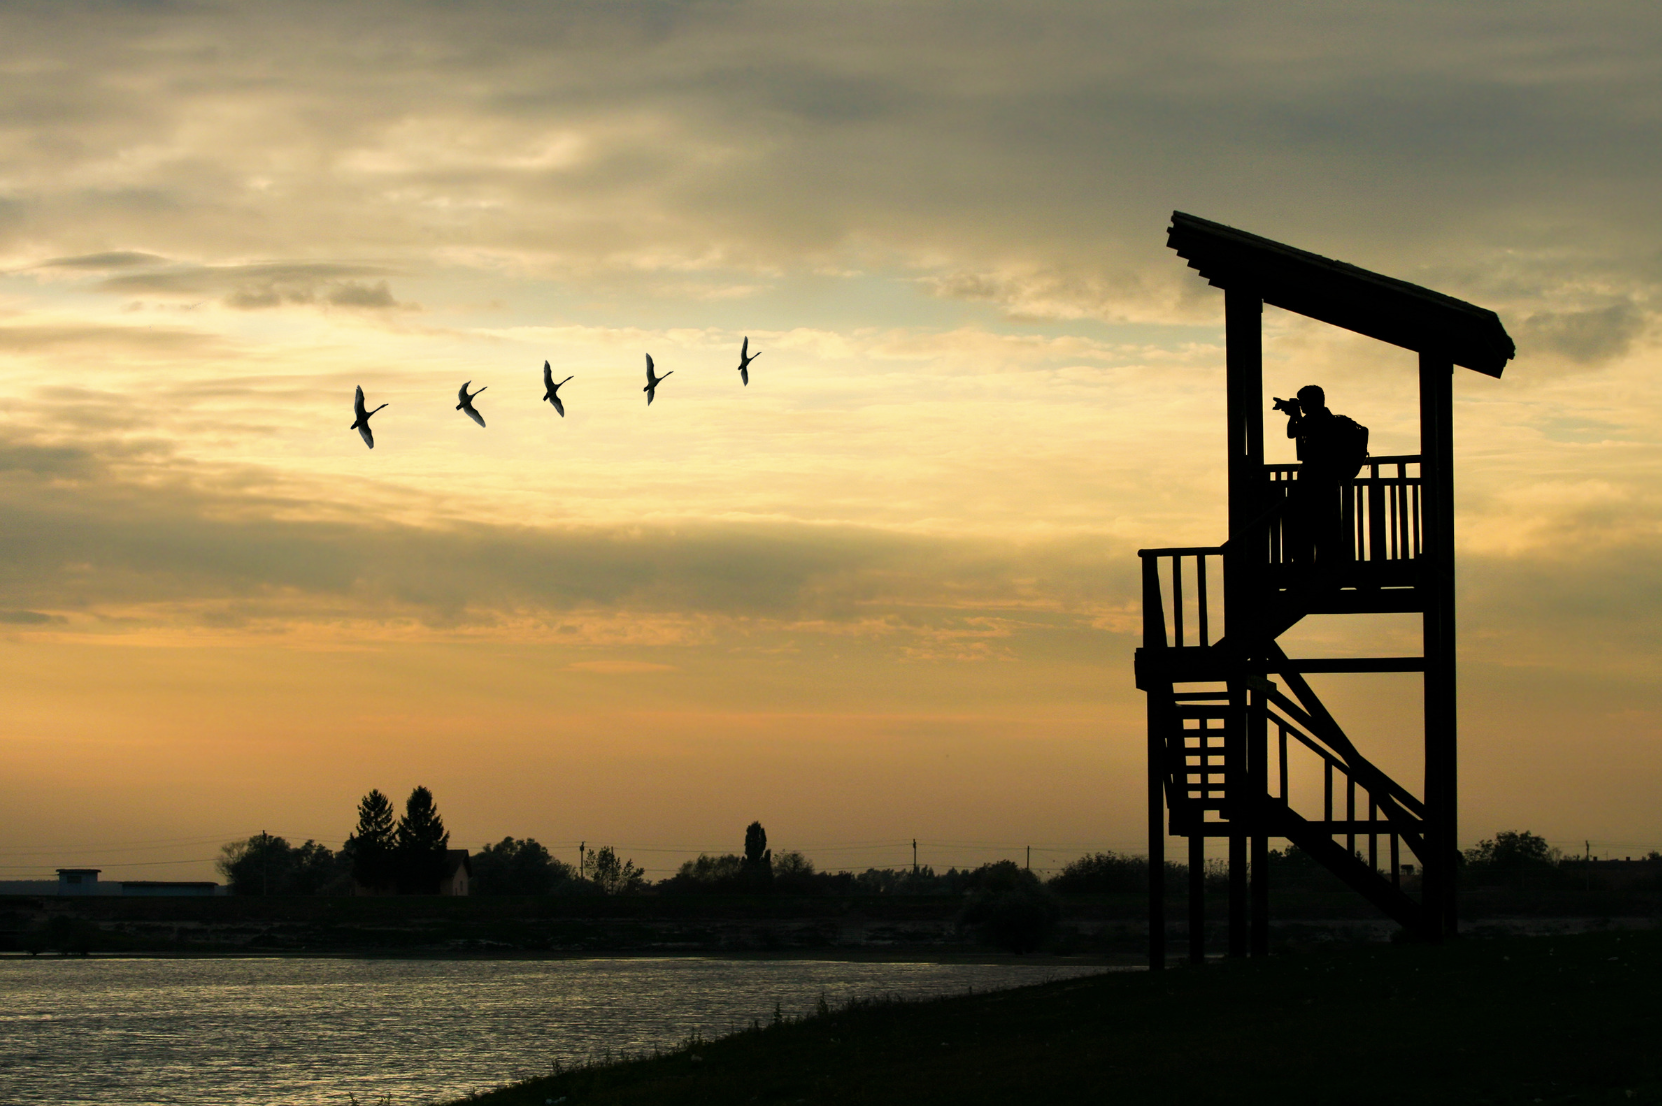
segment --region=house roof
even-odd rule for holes
[[[1181,212],[1173,212],[1167,244],[1215,287],[1251,289],[1269,304],[1406,348],[1450,357],[1453,362],[1497,379],[1516,350],[1495,312],[1437,292]]]

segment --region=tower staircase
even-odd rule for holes
[[[1370,457],[1358,477],[1342,488],[1340,518],[1346,537],[1329,561],[1313,565],[1291,561],[1285,513],[1300,465],[1265,465],[1260,490],[1264,507],[1249,530],[1256,538],[1233,582],[1254,592],[1246,602],[1231,602],[1221,579],[1230,548],[1225,546],[1142,549],[1144,642],[1136,654],[1137,686],[1148,695],[1151,774],[1157,775],[1173,836],[1288,839],[1388,916],[1415,933],[1431,927],[1420,899],[1404,887],[1404,872],[1424,867],[1426,811],[1424,801],[1365,757],[1305,678],[1311,672],[1423,672],[1423,657],[1291,659],[1276,640],[1309,615],[1421,611],[1421,494],[1418,455]],[[1256,614],[1233,636],[1223,618],[1228,611]]]

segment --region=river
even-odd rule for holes
[[[788,1017],[809,1013],[822,996],[833,1006],[854,997],[895,996],[914,998],[1012,987],[1103,970],[1080,966],[694,958],[538,960],[418,960],[317,958],[110,959],[0,959],[0,1103],[109,1106],[310,1106],[314,1104],[402,1106],[448,1100],[605,1054],[675,1047],[695,1033],[708,1039],[774,1016],[776,1005]]]

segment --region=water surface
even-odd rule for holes
[[[0,960],[0,1102],[145,1106],[305,1106],[309,1104],[409,1104],[448,1100],[603,1054],[674,1047],[696,1032],[707,1039],[773,1017],[777,1003],[787,1017],[809,1012],[822,995],[833,1005],[859,995],[919,997],[1016,986],[1102,970],[1087,967],[690,958],[551,960],[224,959]]]

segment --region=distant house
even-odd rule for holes
[[[126,896],[213,896],[219,892],[221,886],[212,882],[165,881],[124,881],[121,885],[121,895]]]
[[[470,894],[471,864],[468,849],[451,849],[446,851],[446,866],[438,887],[438,894],[448,896],[466,896]]]
[[[95,895],[100,893],[102,889],[98,887],[98,879],[101,869],[72,868],[58,868],[58,895]]]

